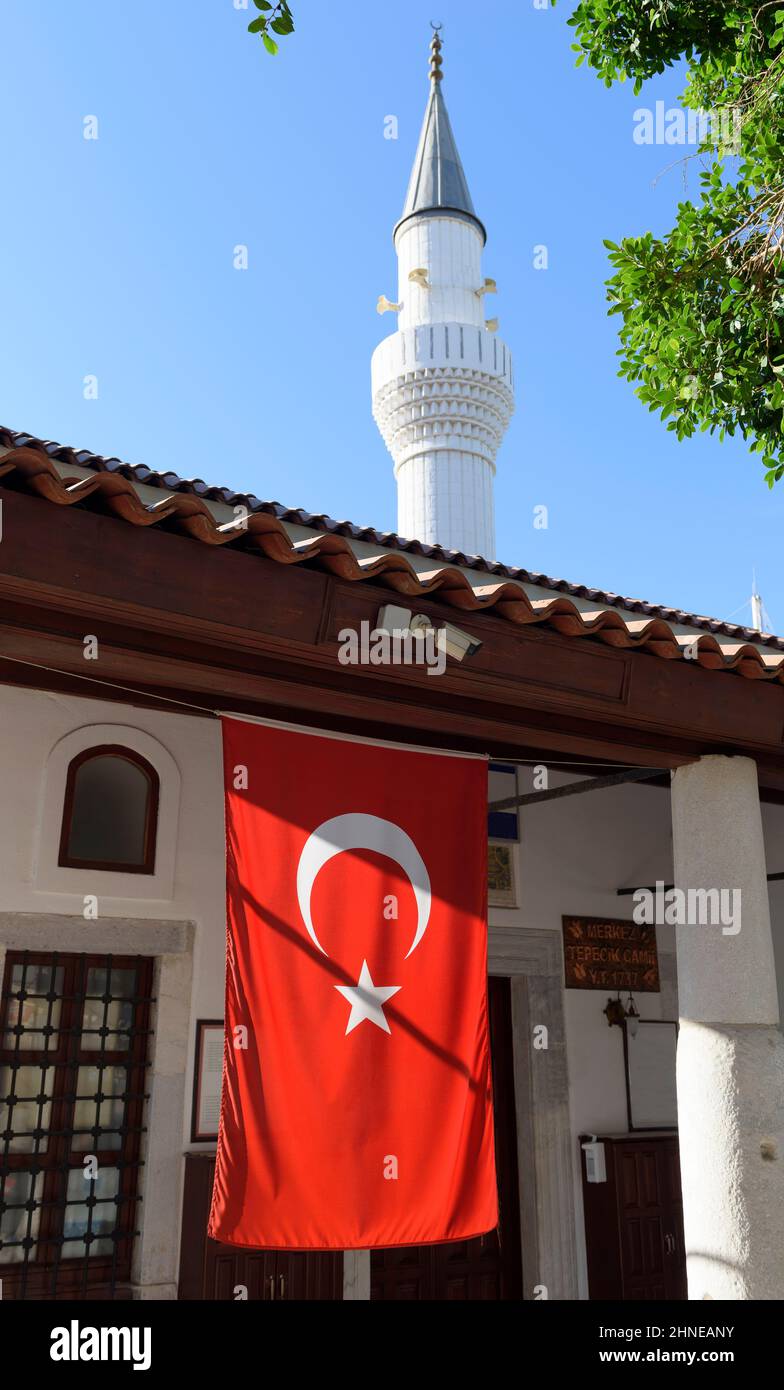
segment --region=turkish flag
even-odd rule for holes
[[[228,942],[225,1058],[219,1140],[209,1235],[228,1244],[297,1250],[344,1249],[450,1241],[483,1234],[498,1224],[487,1007],[486,895],[487,763],[481,758],[425,752],[225,718],[223,724],[226,805]]]

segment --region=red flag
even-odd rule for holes
[[[487,1012],[486,914],[487,764],[483,759],[426,752],[226,719],[223,724],[226,799],[228,939],[225,1061],[219,1142],[209,1235],[230,1244],[285,1249],[348,1249],[448,1241],[485,1233],[498,1223]]]

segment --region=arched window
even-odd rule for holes
[[[149,762],[131,749],[116,744],[87,749],[73,758],[68,766],[58,864],[65,867],[132,873],[154,873],[159,789],[158,774]]]

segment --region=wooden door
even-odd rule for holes
[[[667,1219],[661,1184],[661,1172],[655,1145],[623,1144],[616,1147],[617,1189],[622,1276],[625,1298],[633,1300],[662,1300],[667,1297],[664,1261],[664,1229]]]
[[[678,1141],[674,1138],[661,1143],[659,1153],[660,1181],[665,1211],[669,1216],[664,1229],[665,1251],[665,1284],[667,1291],[667,1298],[675,1300],[686,1300],[688,1296],[681,1182]]]
[[[583,1192],[590,1299],[595,1300],[663,1301],[686,1299],[686,1277],[679,1161],[677,1136],[670,1134],[633,1135],[604,1138],[607,1181],[599,1184],[588,1183],[583,1155]]]
[[[433,1245],[374,1250],[371,1255],[371,1299],[381,1301],[414,1301],[457,1300],[488,1301],[522,1299],[521,1243],[512,1041],[511,986],[508,978],[490,977],[488,995],[493,1080],[497,1174],[499,1197],[499,1225],[497,1229],[476,1239]]]
[[[663,1300],[685,1298],[685,1266],[677,1141],[672,1138],[616,1144],[616,1161],[623,1297],[632,1300]]]
[[[211,1301],[236,1301],[239,1289],[246,1289],[248,1301],[270,1300],[275,1295],[277,1270],[275,1252],[251,1250],[247,1251],[219,1243],[207,1238],[205,1242],[205,1257],[201,1298]]]
[[[247,1290],[247,1300],[275,1302],[298,1300],[339,1301],[343,1295],[343,1252],[287,1252],[238,1248],[208,1239],[206,1235],[215,1163],[214,1155],[202,1153],[186,1154],[179,1290],[180,1300],[236,1300],[240,1289]]]
[[[343,1299],[343,1252],[276,1252],[276,1283],[275,1297],[279,1300],[337,1301]]]

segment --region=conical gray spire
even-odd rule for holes
[[[437,32],[431,44],[431,89],[402,216],[395,229],[395,234],[406,220],[419,214],[437,215],[441,212],[461,216],[476,223],[486,241],[486,230],[475,212],[441,89],[441,42]]]

